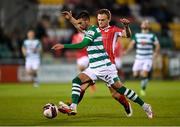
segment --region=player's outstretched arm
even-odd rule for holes
[[[158,55],[160,51],[160,45],[157,41],[157,43],[155,43],[155,47],[153,56],[155,59]]]
[[[132,39],[127,48],[123,53],[123,55],[124,55],[128,54],[134,47],[135,43],[134,39],[133,41]]]
[[[21,49],[24,57],[27,55],[26,50],[26,49],[23,45]]]
[[[50,49],[56,50],[60,50],[64,48],[64,45],[62,44],[56,44]]]
[[[124,18],[120,19],[120,22],[123,24],[124,28],[122,35],[122,36],[127,38],[131,37],[131,30],[129,26],[130,22],[128,19]]]
[[[59,50],[64,48],[75,49],[81,49],[89,45],[89,43],[90,43],[92,42],[88,39],[84,38],[82,42],[74,44],[63,44],[65,45],[61,44],[55,44],[51,49],[55,50]]]
[[[65,19],[69,20],[69,22],[73,24],[73,25],[79,32],[83,32],[83,30],[82,30],[78,21],[79,20],[77,20],[72,16],[72,12],[70,11],[71,12],[65,11],[63,11],[62,14],[65,18]]]

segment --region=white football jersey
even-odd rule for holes
[[[36,39],[31,40],[27,39],[26,41],[25,39],[23,46],[26,50],[26,60],[35,60],[40,59],[40,52],[38,52],[40,48],[41,50],[42,47],[40,41]]]

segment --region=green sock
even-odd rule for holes
[[[72,81],[72,103],[77,104],[78,104],[79,99],[81,91],[80,85],[82,84],[82,83],[79,77],[75,77]]]
[[[80,97],[76,94],[72,94],[72,103],[78,104],[79,98]]]
[[[134,91],[123,86],[116,91],[118,92],[123,95],[124,95],[128,98],[134,102],[139,104],[141,107],[144,103],[144,102]]]
[[[142,78],[141,81],[141,87],[144,91],[145,90],[148,83],[148,78],[144,77],[146,78]]]

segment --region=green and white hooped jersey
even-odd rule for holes
[[[136,46],[136,59],[152,59],[154,50],[153,47],[154,49],[154,45],[155,43],[159,43],[159,42],[155,34],[151,33],[136,33],[132,38],[133,41],[134,39]]]
[[[112,64],[111,63],[108,56],[106,51],[105,50],[103,45],[102,36],[100,30],[97,26],[91,25],[88,29],[85,33],[85,34],[84,38],[88,39],[92,42],[88,45],[87,49],[89,60],[89,67],[93,69],[96,68],[104,66],[108,66]]]

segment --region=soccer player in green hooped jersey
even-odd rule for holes
[[[159,53],[160,47],[159,41],[158,40],[155,34],[154,34],[149,31],[150,27],[149,21],[147,20],[143,20],[141,24],[141,31],[140,33],[136,33],[132,38],[132,40],[129,45],[127,49],[124,54],[127,54],[135,45],[136,49],[136,55],[134,64],[132,69],[133,71],[133,75],[136,79],[139,75],[141,78],[141,89],[140,94],[143,96],[145,96],[145,90],[148,83],[148,75],[151,70],[152,66],[152,61],[153,57],[156,58],[158,53]],[[154,47],[155,45],[155,49]]]
[[[130,37],[131,33],[131,31],[129,27],[129,20],[125,19],[124,18],[119,21],[124,25],[124,30],[122,30],[114,26],[110,26],[109,23],[111,20],[111,12],[107,9],[99,9],[97,13],[98,24],[101,31],[102,36],[103,40],[103,44],[106,51],[112,64],[116,64],[115,60],[114,53],[115,42],[117,41],[118,37]],[[125,96],[120,94],[115,90],[111,86],[110,84],[106,84],[112,96],[117,102],[123,106],[127,117],[131,117],[133,113],[131,106],[131,105],[125,97]],[[67,20],[71,22],[78,31],[83,31],[83,33],[86,33],[82,30],[85,28],[83,26],[86,24],[82,23],[80,27],[79,24],[76,24],[69,20],[73,18],[71,12],[69,12],[65,11],[67,12],[62,12],[62,13]],[[81,85],[81,90],[80,97],[78,103],[79,104],[83,97],[87,88],[90,86],[95,86],[95,83],[86,83]],[[78,23],[79,17],[82,17],[82,15],[86,15],[86,13],[89,13],[85,10],[80,13],[80,14],[76,16],[76,20]],[[59,111],[63,113],[64,113],[63,108],[59,108]],[[62,105],[62,101],[58,102]],[[89,20],[88,16],[87,19],[88,20]],[[85,17],[84,18],[85,20]]]
[[[86,30],[85,35],[83,41],[77,44],[56,44],[51,48],[54,50],[59,50],[64,48],[77,49],[87,47],[87,49],[89,60],[89,67],[85,70],[82,72],[72,80],[72,104],[69,106],[65,105],[61,105],[66,109],[66,112],[70,115],[75,115],[77,112],[77,106],[80,95],[81,90],[80,86],[84,83],[90,81],[95,81],[99,79],[109,84],[119,93],[126,96],[128,98],[134,102],[140,105],[144,110],[149,118],[153,118],[153,114],[151,108],[151,106],[143,101],[134,91],[125,87],[120,81],[118,77],[116,68],[114,64],[112,64],[104,48],[102,40],[102,36],[99,28],[96,26],[90,24],[90,19],[88,13],[84,16],[89,18],[79,18],[79,20],[81,24],[85,24],[87,26],[83,29]]]

